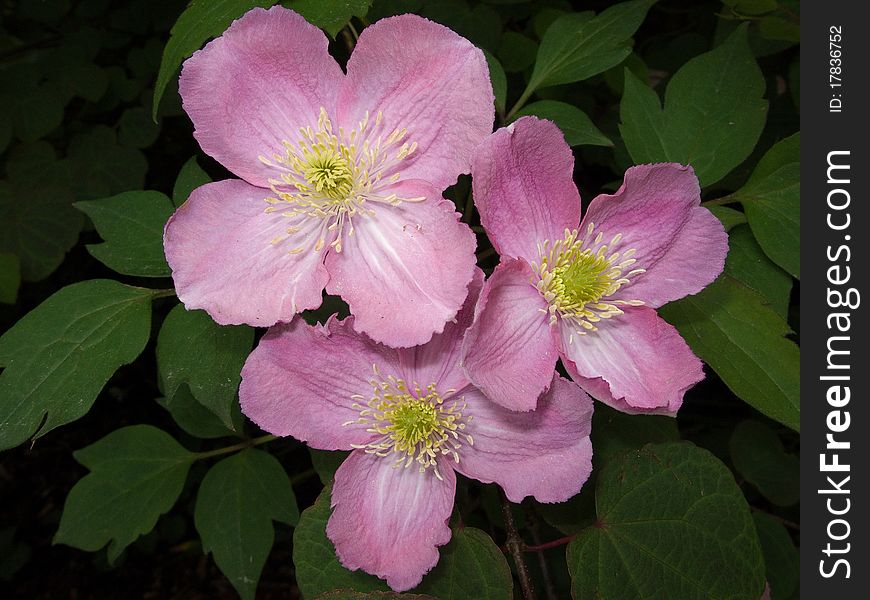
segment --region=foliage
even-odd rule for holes
[[[628,416],[596,403],[592,437],[595,454],[593,475],[580,494],[565,503],[512,506],[515,526],[505,522],[496,488],[460,478],[450,543],[441,548],[439,563],[414,590],[398,595],[377,578],[343,568],[325,532],[333,474],[346,456],[263,435],[238,410],[240,370],[261,332],[247,326],[222,326],[177,301],[163,251],[163,226],[197,186],[232,176],[199,149],[176,88],[182,62],[251,8],[273,6],[278,0],[82,0],[9,3],[0,30],[0,224],[5,232],[0,242],[0,446],[4,471],[44,483],[17,485],[0,526],[0,579],[20,582],[20,596],[49,596],[43,574],[75,564],[91,578],[115,582],[112,594],[130,593],[126,568],[157,573],[183,563],[187,585],[215,597],[272,597],[260,580],[280,588],[282,597],[341,599],[517,598],[526,579],[560,597],[620,599],[709,597],[757,600],[767,579],[777,600],[799,594],[794,524],[798,517],[799,325],[795,283],[800,277],[798,12],[783,0],[708,0],[674,11],[652,0],[584,3],[582,12],[564,0],[288,0],[283,2],[329,33],[331,53],[344,65],[360,31],[380,18],[411,11],[440,22],[484,49],[494,89],[497,128],[530,114],[555,121],[574,150],[576,180],[585,201],[619,186],[624,170],[633,164],[667,161],[691,164],[701,181],[703,200],[729,231],[730,251],[723,275],[705,290],[659,309],[706,365],[707,380],[689,392],[678,417]],[[488,275],[497,261],[473,211],[467,177],[445,192],[478,234],[478,262]],[[321,322],[347,306],[331,297],[304,318]],[[80,550],[99,553],[92,562]]]

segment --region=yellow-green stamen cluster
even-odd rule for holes
[[[274,154],[271,159],[260,155],[259,160],[267,166],[280,171],[280,177],[268,179],[273,196],[266,198],[266,213],[280,212],[285,217],[295,217],[302,215],[323,220],[314,250],[319,251],[323,248],[327,237],[332,237],[331,245],[336,252],[341,252],[345,227],[349,236],[354,234],[353,218],[358,215],[373,215],[374,211],[366,203],[382,203],[396,206],[402,202],[417,202],[424,198],[398,197],[395,193],[387,194],[379,193],[380,187],[398,182],[401,176],[397,169],[399,163],[415,152],[417,144],[404,141],[408,130],[396,128],[386,135],[382,112],[371,122],[367,113],[356,129],[348,133],[341,128],[335,133],[325,109],[321,108],[316,129],[310,127],[300,128],[300,138],[295,142],[284,141],[284,154]],[[289,227],[286,233],[272,240],[272,245],[277,245],[299,231],[299,227]],[[288,251],[293,254],[301,252],[301,247]]]
[[[472,436],[464,432],[471,417],[462,415],[467,406],[462,398],[452,398],[446,403],[433,383],[424,388],[414,382],[410,388],[404,380],[389,376],[384,378],[375,364],[374,377],[370,382],[373,389],[372,397],[368,399],[359,395],[353,396],[353,407],[360,412],[360,418],[343,425],[362,424],[367,426],[367,431],[380,436],[368,444],[353,446],[363,450],[367,453],[382,457],[397,455],[395,466],[406,468],[417,462],[421,473],[431,466],[437,479],[442,478],[438,468],[438,456],[449,455],[458,463],[460,449],[464,442],[473,446]],[[446,390],[444,395],[449,397],[455,390]]]
[[[622,238],[622,234],[617,234],[606,244],[601,244],[604,236],[600,232],[593,238],[594,224],[589,223],[585,236],[580,237],[577,230],[566,230],[564,238],[553,242],[547,240],[538,247],[540,259],[533,267],[537,274],[534,283],[547,301],[551,324],[560,318],[575,326],[574,331],[580,335],[597,330],[596,322],[624,313],[618,306],[627,305],[636,306],[644,304],[638,300],[614,300],[609,298],[635,275],[643,273],[645,269],[635,269],[623,273],[637,262],[633,257],[635,249],[614,252],[610,250],[618,246]]]

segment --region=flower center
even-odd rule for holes
[[[431,466],[437,479],[442,479],[438,469],[438,456],[449,455],[458,463],[463,440],[473,446],[472,436],[463,432],[472,416],[463,416],[462,412],[467,407],[462,397],[444,401],[433,383],[424,388],[414,382],[410,388],[404,380],[390,376],[383,378],[375,364],[374,377],[370,382],[373,390],[370,400],[358,395],[351,397],[355,401],[352,407],[360,411],[360,418],[343,425],[363,424],[368,426],[367,431],[379,435],[375,440],[367,444],[353,446],[373,455],[384,457],[396,454],[395,466],[406,468],[417,462],[421,473]],[[445,396],[451,397],[455,390],[446,390]]]
[[[415,152],[417,144],[405,141],[407,129],[395,129],[388,133],[384,126],[382,112],[371,123],[368,113],[353,131],[347,132],[341,127],[335,133],[325,108],[321,108],[316,129],[311,127],[300,128],[300,138],[295,142],[284,141],[284,154],[275,154],[270,158],[259,156],[261,163],[278,171],[279,175],[268,180],[273,196],[266,198],[266,213],[280,212],[283,216],[295,218],[301,215],[322,221],[314,250],[319,252],[330,237],[330,245],[338,252],[342,251],[344,233],[354,235],[354,217],[375,215],[371,203],[395,205],[405,202],[418,202],[424,198],[401,197],[384,189],[400,180],[399,164]],[[271,240],[275,246],[291,237],[300,230],[294,226],[287,229],[287,234]],[[300,253],[304,248],[294,248],[289,253]]]
[[[595,323],[624,313],[618,306],[638,306],[644,303],[638,300],[616,300],[609,298],[635,275],[645,272],[643,268],[622,273],[637,262],[633,257],[637,250],[611,251],[623,239],[621,234],[615,235],[608,244],[602,244],[604,235],[600,232],[593,238],[594,224],[589,223],[585,236],[580,237],[577,230],[566,230],[564,238],[551,243],[549,239],[539,246],[540,263],[532,265],[538,276],[533,283],[548,301],[551,324],[560,318],[573,324],[575,333],[582,335],[597,330]],[[568,342],[573,341],[573,334]]]

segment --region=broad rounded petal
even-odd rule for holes
[[[308,23],[295,12],[277,6],[267,10],[253,9],[237,20],[218,38],[208,44],[184,63],[179,83],[184,108],[195,125],[195,136],[204,151],[237,175],[255,185],[265,185],[268,178],[278,175],[259,161],[258,156],[270,158],[275,152],[283,154],[282,140],[297,141],[300,127],[316,126],[321,107],[333,115],[338,91],[344,76],[340,67],[327,52],[328,40],[321,30]]]
[[[310,326],[299,317],[292,322],[271,328],[248,358],[243,368],[239,395],[242,412],[264,430],[279,436],[292,436],[315,448],[330,450],[350,450],[353,444],[364,444],[374,438],[362,424],[344,425],[360,418],[360,412],[352,406],[360,402],[359,395],[368,400],[372,395],[373,366],[377,365],[381,374],[385,376],[398,373],[398,363],[395,352],[373,343],[352,330],[351,318],[344,321],[330,320],[326,326]]]
[[[630,413],[650,413],[675,415],[681,405],[685,391],[704,378],[702,363],[693,353],[674,327],[659,317],[653,309],[646,307],[624,307],[624,314],[597,322],[598,330],[584,335],[572,334],[562,321],[562,358],[567,371],[594,397],[619,410]]]
[[[550,329],[547,302],[536,288],[529,283],[534,273],[524,259],[502,261],[485,284],[476,308],[474,322],[467,332],[463,344],[463,366],[470,381],[484,392],[491,400],[508,409],[522,411],[534,410],[537,405],[538,398],[550,384],[558,354]]]
[[[612,298],[624,300],[639,300],[653,307],[698,291],[714,280],[722,270],[727,249],[727,237],[722,226],[706,208],[700,207],[700,186],[692,167],[671,163],[662,163],[632,167],[626,171],[623,186],[613,195],[600,195],[592,201],[581,225],[581,233],[586,234],[589,226],[594,225],[593,239],[601,239],[587,246],[594,249],[606,244],[609,251],[624,254],[633,248],[636,262],[628,268],[647,271],[629,276],[630,282],[621,288]],[[618,233],[622,237],[616,244],[610,243]]]
[[[688,220],[663,256],[630,284],[620,289],[612,298],[627,300],[638,298],[653,309],[674,300],[699,292],[718,277],[723,270],[728,249],[728,236],[720,220],[707,209],[699,206],[692,209]]]
[[[401,197],[426,197],[421,202],[404,202],[397,207],[381,204],[373,207],[374,215],[354,218],[354,235],[346,236],[342,252],[330,252],[325,263],[330,276],[328,291],[343,298],[356,318],[355,327],[377,341],[393,347],[407,347],[427,343],[435,333],[442,332],[446,323],[455,317],[465,300],[475,267],[475,236],[466,224],[461,223],[452,203],[442,199],[440,194],[424,182],[410,181],[390,189]]]
[[[453,322],[448,322],[442,333],[434,335],[432,339],[424,345],[398,349],[398,355],[406,381],[419,383],[423,387],[433,383],[443,396],[447,390],[459,390],[468,384],[467,378],[460,366],[462,340],[474,317],[474,311],[484,280],[484,274],[479,268],[475,268],[474,276],[470,285],[468,295],[463,306]]]
[[[432,183],[440,190],[454,183],[460,173],[468,173],[474,148],[492,131],[494,116],[494,101],[487,63],[482,52],[469,42],[446,27],[415,15],[407,14],[378,21],[364,30],[347,64],[347,76],[341,89],[338,102],[338,122],[350,131],[368,114],[373,118],[381,111],[386,135],[395,130],[407,129],[406,141],[417,144],[416,152],[401,163],[401,171],[405,179],[421,179]]]
[[[357,450],[352,453],[336,471],[332,497],[333,512],[327,524],[326,534],[334,544],[340,562],[350,570],[360,569],[386,580],[393,590],[401,592],[412,588],[419,584],[423,576],[437,564],[439,557],[438,547],[447,543],[452,536],[447,522],[453,509],[456,481],[452,467],[441,469],[442,479],[438,479],[430,468],[423,472],[414,466],[407,468],[395,468],[391,457],[380,457]]]
[[[467,403],[466,411],[473,417],[465,431],[473,437],[473,445],[460,448],[460,460],[455,468],[462,474],[486,483],[495,482],[503,488],[507,497],[513,502],[519,502],[527,496],[532,496],[541,502],[562,502],[577,494],[591,473],[592,467],[591,422],[593,410],[592,400],[574,383],[552,373],[552,382],[547,393],[541,397],[537,410],[527,413],[512,412],[489,402],[485,396],[471,386],[461,392]]]
[[[482,224],[495,248],[501,255],[526,258],[530,263],[539,260],[538,244],[563,238],[565,230],[577,228],[580,218],[580,195],[573,181],[574,159],[561,131],[553,122],[532,117],[523,117],[508,127],[500,129],[485,140],[476,153],[472,166],[473,196]]]
[[[328,275],[322,263],[323,253],[312,250],[323,223],[313,219],[305,221],[289,219],[276,213],[264,214],[266,191],[239,180],[225,180],[204,185],[194,190],[187,202],[177,209],[166,225],[164,233],[164,248],[178,296],[188,309],[204,309],[220,324],[248,324],[254,326],[269,326],[281,321],[288,321],[298,312],[320,306]],[[290,226],[299,226],[299,231],[290,236],[285,233]],[[301,247],[303,252],[290,253]]]

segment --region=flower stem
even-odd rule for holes
[[[151,293],[153,299],[159,298],[170,297],[176,296],[176,291],[172,288],[168,288],[170,289],[165,289],[149,290]]]
[[[508,112],[504,119],[506,122],[511,120],[515,113],[521,109],[532,94],[534,90],[531,86],[527,86],[526,88],[518,100]]]
[[[200,460],[231,453],[241,450],[270,442],[278,438],[276,436],[269,434],[257,438],[249,439],[233,445],[204,452],[196,453],[196,459]]]
[[[519,535],[514,522],[510,503],[505,495],[503,490],[500,489],[502,504],[502,511],[507,533],[506,545],[514,560],[521,589],[524,600],[534,600],[534,594],[529,572],[523,556],[523,552],[524,544]]]
[[[472,191],[469,190],[468,194],[464,208],[462,217],[462,221],[466,223],[470,223],[472,216],[474,208],[473,197]]]
[[[570,535],[558,539],[543,543],[534,545],[527,545],[522,549],[527,552],[540,552],[549,549],[568,544],[576,538],[576,535]]]
[[[723,205],[733,203],[738,201],[732,197],[732,195],[726,196],[702,202],[701,205],[706,207]]]

